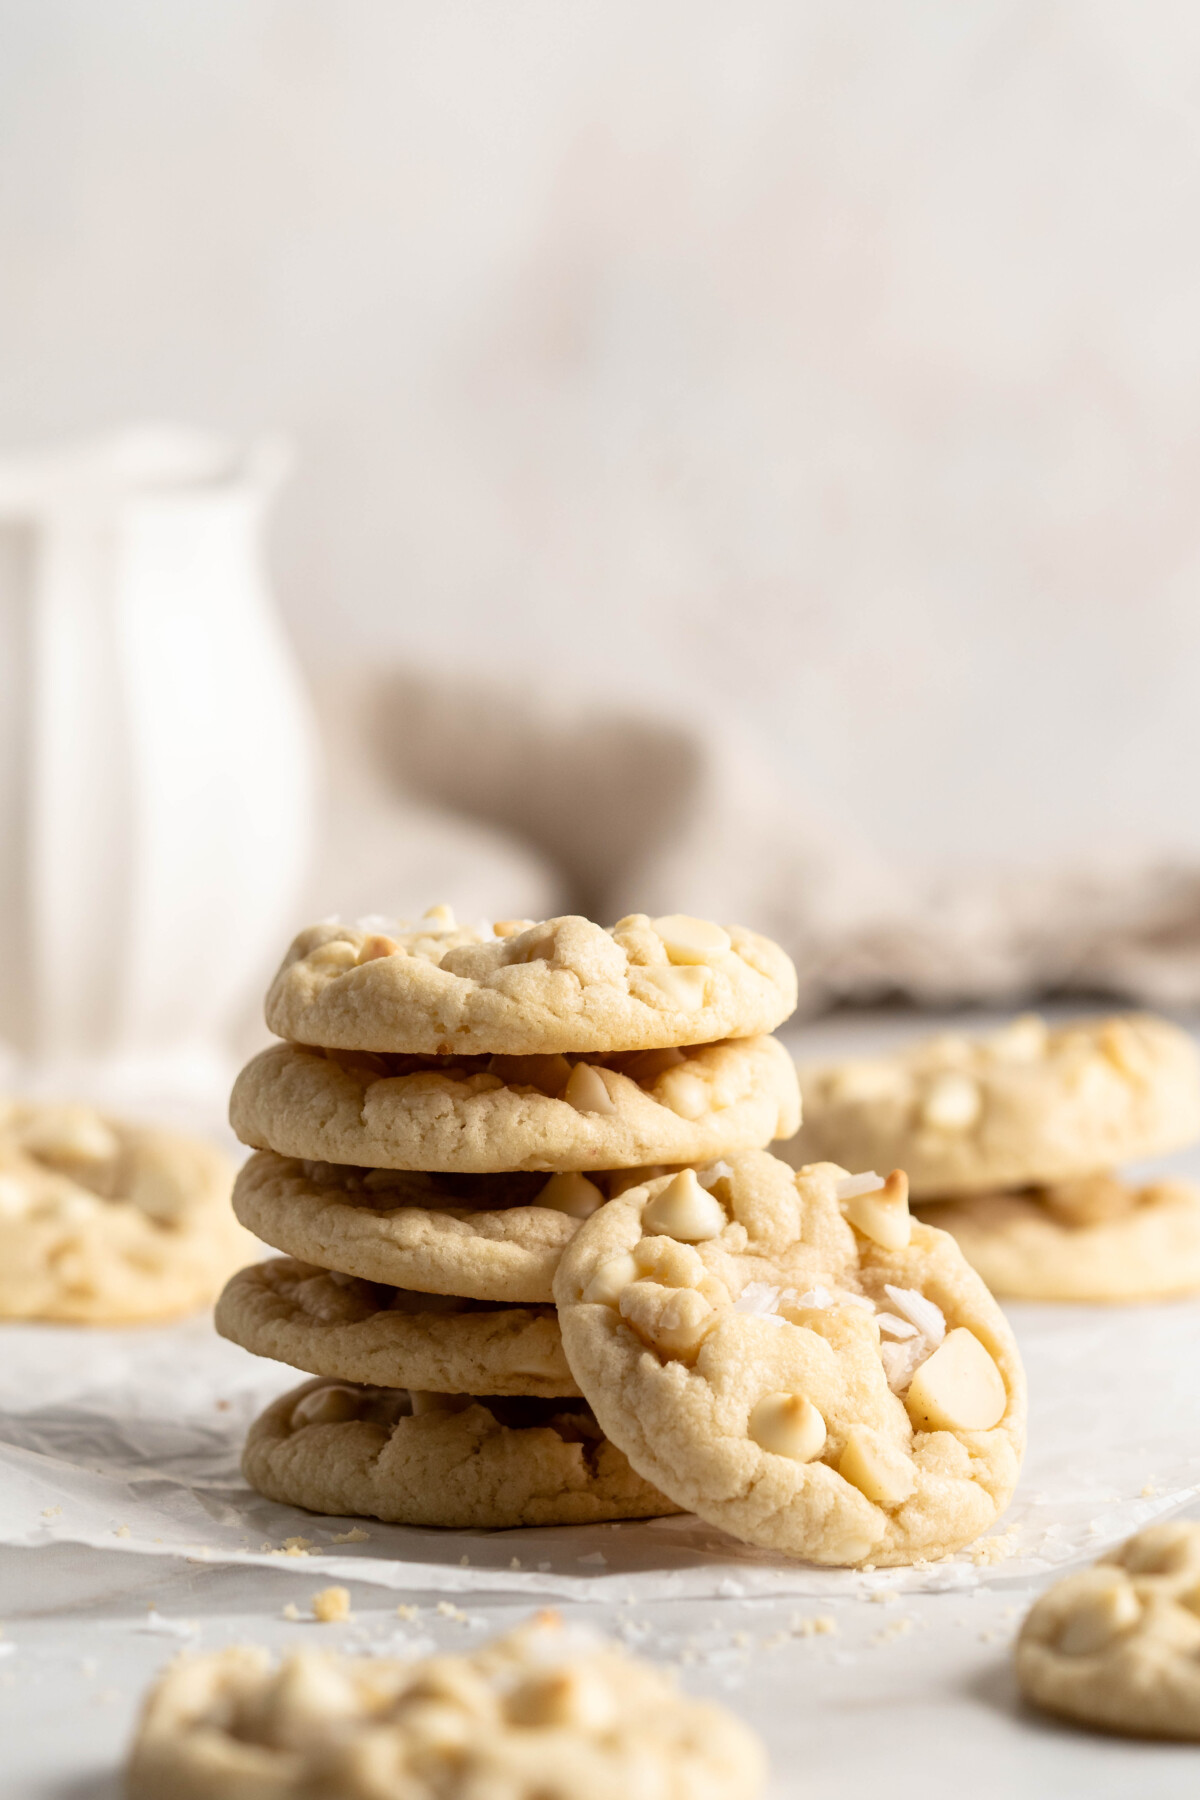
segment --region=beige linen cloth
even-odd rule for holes
[[[1063,868],[1023,877],[1000,874],[919,886],[880,859],[846,827],[785,786],[755,749],[704,715],[586,702],[524,686],[470,681],[444,673],[386,673],[319,695],[329,758],[326,829],[309,901],[312,914],[418,916],[431,901],[448,900],[461,918],[542,917],[575,910],[608,922],[631,910],[686,912],[749,924],[785,944],[800,970],[801,1009],[895,997],[932,1005],[966,1001],[1006,1004],[1045,993],[1090,991],[1172,1007],[1200,1003],[1200,872],[1184,866]]]

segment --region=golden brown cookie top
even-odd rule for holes
[[[1047,1709],[1104,1730],[1170,1738],[1200,1739],[1200,1521],[1177,1520],[1148,1527],[1092,1567],[1057,1582],[1035,1602],[1022,1628],[1015,1651],[1018,1680],[1027,1697]]]
[[[805,1124],[786,1152],[793,1165],[828,1158],[850,1167],[905,1167],[915,1197],[948,1197],[980,1190],[1062,1182],[1128,1161],[1179,1147],[1200,1135],[1200,1059],[1190,1035],[1164,1019],[1132,1014],[1049,1027],[1038,1015],[1025,1015],[984,1036],[945,1031],[896,1054],[800,1067]]]
[[[325,1794],[344,1800],[374,1800],[385,1791],[416,1800],[459,1800],[486,1794],[525,1800],[619,1800],[620,1795],[670,1795],[673,1800],[754,1800],[765,1780],[765,1758],[756,1735],[718,1705],[684,1697],[668,1674],[544,1613],[470,1654],[445,1654],[405,1661],[295,1652],[276,1667],[267,1651],[244,1646],[178,1660],[161,1676],[146,1705],[130,1761],[129,1788],[135,1800],[249,1800]]]
[[[780,947],[753,932],[680,915],[651,918],[634,913],[608,929],[574,914],[545,921],[504,921],[487,930],[457,927],[447,916],[382,931],[322,923],[298,934],[266,996],[266,1019],[271,1031],[296,1042],[335,1048],[442,1055],[493,1052],[518,1055],[659,1048],[769,1032],[788,1017],[797,1002],[795,969]]]
[[[799,1119],[799,1094],[793,1062],[777,1038],[760,1036],[704,1045],[578,1057],[562,1055],[445,1057],[314,1049],[288,1043],[261,1052],[239,1075],[231,1097],[230,1122],[243,1143],[289,1156],[369,1167],[462,1173],[587,1170],[699,1161],[792,1134]]]
[[[84,1104],[0,1098],[0,1317],[108,1323],[170,1317],[212,1301],[227,1273],[254,1253],[255,1245],[234,1221],[229,1205],[233,1166],[213,1145],[175,1132],[123,1122]]]
[[[1024,1441],[1024,1379],[1012,1334],[998,1306],[948,1235],[911,1221],[903,1175],[852,1177],[828,1163],[796,1171],[761,1151],[734,1157],[702,1182],[691,1169],[629,1190],[586,1220],[562,1255],[554,1286],[568,1362],[607,1434],[642,1474],[675,1501],[748,1541],[826,1564],[901,1563],[958,1549],[993,1522],[1015,1483]]]

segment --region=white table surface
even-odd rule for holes
[[[1019,1704],[1008,1649],[1021,1617],[1045,1578],[1009,1577],[1002,1562],[971,1590],[865,1598],[861,1581],[848,1576],[843,1593],[555,1602],[565,1614],[617,1633],[641,1653],[676,1665],[687,1688],[730,1704],[761,1732],[770,1748],[774,1796],[837,1796],[839,1800],[935,1800],[969,1793],[976,1800],[1010,1800],[1014,1794],[1102,1800],[1195,1795],[1200,1777],[1200,1749],[1102,1738],[1042,1719]],[[445,1647],[465,1647],[528,1614],[532,1598],[496,1590],[454,1595],[469,1621],[438,1613],[439,1593],[349,1578],[354,1617],[343,1626],[289,1622],[282,1615],[288,1601],[305,1611],[312,1591],[328,1582],[301,1557],[266,1565],[197,1564],[175,1554],[140,1555],[74,1541],[0,1550],[0,1795],[10,1800],[110,1800],[121,1792],[119,1770],[140,1697],[157,1670],[180,1648],[253,1641],[279,1648],[301,1641],[362,1651],[397,1635],[397,1600],[422,1608],[403,1632]],[[1111,1429],[1112,1459],[1104,1472],[1127,1497],[1152,1484],[1162,1437],[1146,1449],[1140,1420],[1118,1405],[1109,1424],[1110,1379],[1096,1381],[1088,1357],[1126,1359],[1150,1391],[1170,1383],[1165,1361],[1200,1328],[1200,1301],[1153,1309],[1079,1309],[1069,1314],[1070,1367],[1034,1386],[1029,1463],[1045,1469],[1071,1465],[1072,1432],[1083,1442]],[[858,1016],[811,1029],[800,1039],[805,1053],[870,1046],[913,1031],[907,1018]],[[1014,1308],[1018,1336],[1034,1339],[1041,1369],[1056,1340],[1045,1324],[1064,1309]],[[806,1620],[833,1619],[836,1631],[806,1636]],[[1181,1452],[1200,1451],[1190,1418]],[[1200,1156],[1168,1161],[1200,1175]],[[80,1353],[87,1356],[91,1333],[79,1333]]]

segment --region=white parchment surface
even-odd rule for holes
[[[206,1317],[163,1329],[99,1330],[10,1325],[0,1328],[0,1543],[30,1547],[64,1540],[145,1555],[181,1555],[204,1561],[279,1565],[287,1538],[301,1538],[305,1571],[397,1589],[455,1594],[492,1590],[575,1599],[658,1598],[782,1594],[836,1597],[883,1585],[910,1593],[1025,1579],[1097,1553],[1153,1519],[1200,1497],[1200,1300],[1131,1308],[1011,1307],[1027,1370],[1031,1395],[1030,1449],[1014,1504],[987,1541],[953,1559],[915,1569],[863,1573],[821,1570],[752,1551],[695,1518],[499,1532],[447,1532],[317,1516],[260,1499],[241,1479],[237,1459],[248,1422],[271,1397],[304,1377],[218,1340]],[[359,1523],[367,1541],[339,1546],[334,1540]]]

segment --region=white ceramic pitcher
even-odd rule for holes
[[[144,430],[59,452],[0,458],[0,1041],[23,1067],[51,1071],[193,1062],[217,1052],[271,965],[290,923],[310,847],[315,769],[315,729],[265,584],[261,547],[262,517],[288,460],[282,446],[266,442],[244,454],[192,432]]]

